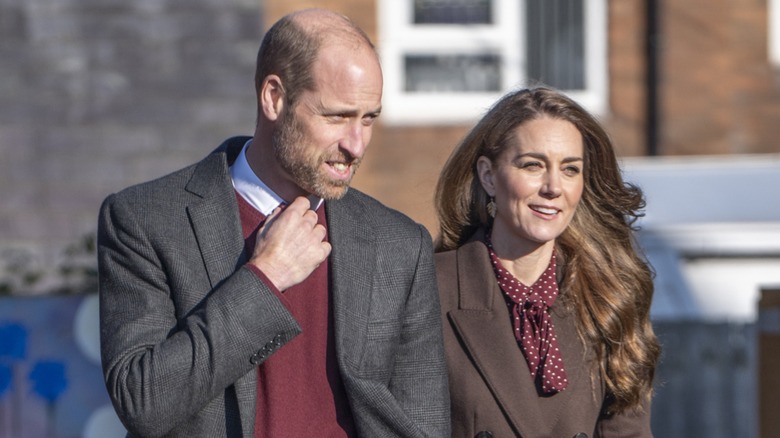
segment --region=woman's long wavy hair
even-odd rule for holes
[[[455,249],[467,241],[477,229],[490,226],[492,222],[486,212],[488,197],[479,180],[476,168],[477,158],[484,155],[494,163],[513,138],[516,128],[524,122],[546,116],[571,122],[582,135],[584,143],[584,189],[580,203],[569,226],[556,240],[556,249],[562,269],[561,294],[562,302],[573,307],[577,316],[578,330],[586,345],[592,346],[597,354],[600,372],[608,391],[607,412],[615,413],[638,407],[651,396],[653,376],[660,349],[649,319],[649,312],[653,291],[652,272],[635,245],[632,225],[645,205],[641,189],[623,181],[611,140],[596,119],[568,97],[551,89],[540,87],[512,92],[498,101],[455,149],[444,166],[436,188],[436,207],[440,222],[440,233],[436,245],[438,251]]]

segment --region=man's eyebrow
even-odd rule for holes
[[[361,113],[359,109],[351,108],[327,108],[321,105],[321,110],[323,114],[328,115],[358,116]],[[364,115],[373,116],[377,116],[381,113],[382,109],[380,106],[379,108],[369,111],[365,112]]]

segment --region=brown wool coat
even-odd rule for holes
[[[608,417],[601,414],[606,388],[598,376],[594,351],[585,349],[576,332],[574,316],[559,305],[552,308],[552,316],[569,381],[568,389],[551,397],[539,397],[525,360],[512,333],[509,310],[505,303],[491,267],[487,250],[480,231],[472,240],[456,250],[436,254],[435,259],[442,311],[445,348],[449,372],[453,437],[474,437],[484,430],[492,433],[479,436],[532,438],[611,437],[651,437],[649,406],[640,413]]]

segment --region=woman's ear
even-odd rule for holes
[[[268,75],[263,81],[259,96],[260,108],[263,114],[268,120],[275,121],[280,117],[284,108],[284,88],[280,78],[276,75]]]
[[[489,196],[495,196],[494,176],[493,165],[490,159],[484,156],[480,156],[476,162],[478,176],[482,186]]]

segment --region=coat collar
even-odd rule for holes
[[[354,362],[359,358],[364,344],[367,327],[376,266],[376,245],[373,233],[372,217],[366,212],[366,207],[355,194],[353,189],[349,189],[346,195],[340,200],[326,201],[325,205],[328,225],[328,234],[332,249],[329,262],[331,273],[331,293],[337,356],[341,365],[358,366]]]
[[[565,412],[565,405],[573,397],[566,393],[574,385],[589,384],[589,379],[573,375],[584,369],[583,350],[577,336],[573,318],[558,310],[552,312],[566,370],[569,374],[570,386],[567,390],[552,397],[540,397],[523,356],[512,333],[510,315],[495,277],[486,246],[483,242],[484,231],[479,231],[472,239],[457,250],[456,262],[458,289],[458,308],[449,312],[448,316],[496,401],[520,436],[542,436],[553,432],[559,412]]]
[[[237,268],[247,261],[235,193],[230,179],[229,166],[235,159],[249,137],[235,137],[227,140],[209,155],[198,163],[184,190],[192,196],[187,211],[209,280],[213,287],[235,272]],[[243,437],[252,437],[254,430],[257,369],[253,369],[237,380],[234,384],[236,398],[241,420]]]
[[[184,189],[195,196],[187,209],[209,279],[213,287],[233,273],[242,264],[246,262],[246,258],[236,197],[230,180],[229,163],[233,161],[248,137],[235,137],[227,140],[202,161],[197,164],[190,180]]]

